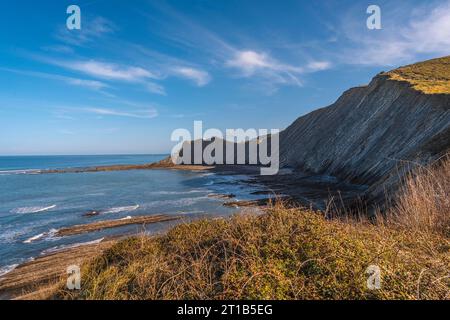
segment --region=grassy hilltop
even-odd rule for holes
[[[386,73],[391,79],[399,81],[407,81],[417,90],[429,94],[450,94],[450,56],[434,59],[402,67]]]

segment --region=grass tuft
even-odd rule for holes
[[[436,163],[428,167],[418,167],[412,172],[408,174],[402,187],[398,199],[391,209],[387,217],[387,222],[390,224],[408,228],[409,230],[429,234],[440,234],[446,238],[450,238],[450,155],[446,155]]]

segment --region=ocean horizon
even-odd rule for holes
[[[251,193],[259,189],[241,183],[248,177],[240,176],[219,175],[206,171],[147,170],[112,171],[104,172],[38,174],[39,170],[79,168],[94,166],[117,165],[121,164],[134,165],[152,163],[164,159],[167,155],[86,155],[82,156],[0,156],[0,276],[4,275],[22,263],[43,255],[69,247],[88,244],[105,238],[140,233],[161,233],[176,222],[167,222],[148,225],[144,228],[131,225],[88,233],[58,238],[56,234],[59,229],[76,225],[108,220],[127,219],[131,217],[161,214],[178,215],[191,219],[208,216],[227,216],[236,213],[238,209],[223,207],[223,200],[208,196],[212,194],[235,194],[237,200],[256,198]],[[97,211],[99,215],[87,217],[86,212]]]
[[[73,168],[83,168],[93,166],[102,166],[126,164],[133,165],[137,165],[156,162],[169,156],[169,154],[99,154],[97,155],[82,154],[78,155],[0,155],[0,175],[3,171],[28,170],[68,169]]]

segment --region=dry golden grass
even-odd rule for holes
[[[423,233],[411,235],[408,230],[395,230],[366,223],[349,224],[338,221],[326,221],[318,213],[274,207],[269,214],[262,216],[239,216],[229,220],[201,221],[176,227],[166,235],[158,238],[139,237],[122,241],[84,268],[82,275],[82,291],[76,294],[62,290],[57,293],[56,298],[95,299],[446,299],[449,293],[448,269],[449,263],[449,244],[446,238]],[[366,284],[367,278],[366,270],[371,264],[381,267],[382,285],[381,290],[369,290]]]
[[[140,236],[120,242],[84,267],[82,274],[82,291],[76,293],[59,290],[55,293],[55,298],[72,299],[448,299],[450,294],[449,217],[448,193],[450,173],[450,161],[447,157],[442,165],[420,170],[408,178],[397,205],[393,207],[389,217],[374,224],[364,220],[326,220],[322,213],[300,208],[288,208],[280,203],[274,204],[265,215],[239,215],[229,219],[203,220],[174,227],[167,234],[157,237]],[[381,269],[381,290],[370,290],[367,286],[367,267],[374,264]]]
[[[426,233],[438,233],[448,238],[450,237],[450,155],[447,155],[435,164],[429,167],[420,167],[408,175],[401,189],[399,198],[395,205],[391,208],[387,217],[388,223],[400,226],[407,227],[408,229]]]
[[[402,67],[386,73],[392,80],[403,81],[409,82],[416,90],[429,94],[450,94],[450,56],[447,56],[418,63]]]

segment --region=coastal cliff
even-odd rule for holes
[[[435,161],[447,153],[450,147],[450,93],[448,89],[450,81],[450,56],[428,61],[377,75],[368,85],[347,90],[333,105],[312,112],[298,119],[280,134],[280,162],[283,167],[290,167],[313,173],[331,175],[351,182],[368,185],[368,196],[377,197],[396,188],[404,170],[414,164],[426,165]],[[440,79],[438,90],[432,91],[430,75]],[[416,87],[421,75],[428,86]]]
[[[356,196],[382,206],[386,205],[386,199],[395,195],[403,177],[418,165],[428,165],[438,160],[450,150],[450,56],[447,56],[399,68],[386,73],[380,73],[367,85],[349,89],[332,105],[314,111],[299,118],[279,134],[279,147],[280,167],[293,169],[291,176],[263,178],[279,183],[289,180],[291,185],[297,171],[308,174],[332,176],[345,183],[364,186],[365,192]],[[223,142],[223,164],[227,157],[226,153],[232,142]],[[249,142],[245,142],[245,164],[249,164]],[[192,154],[196,143],[186,142]],[[212,142],[202,140],[201,144],[203,150]],[[260,137],[256,149],[264,138]],[[238,146],[231,146],[236,152]],[[192,156],[187,162],[193,163]]]

